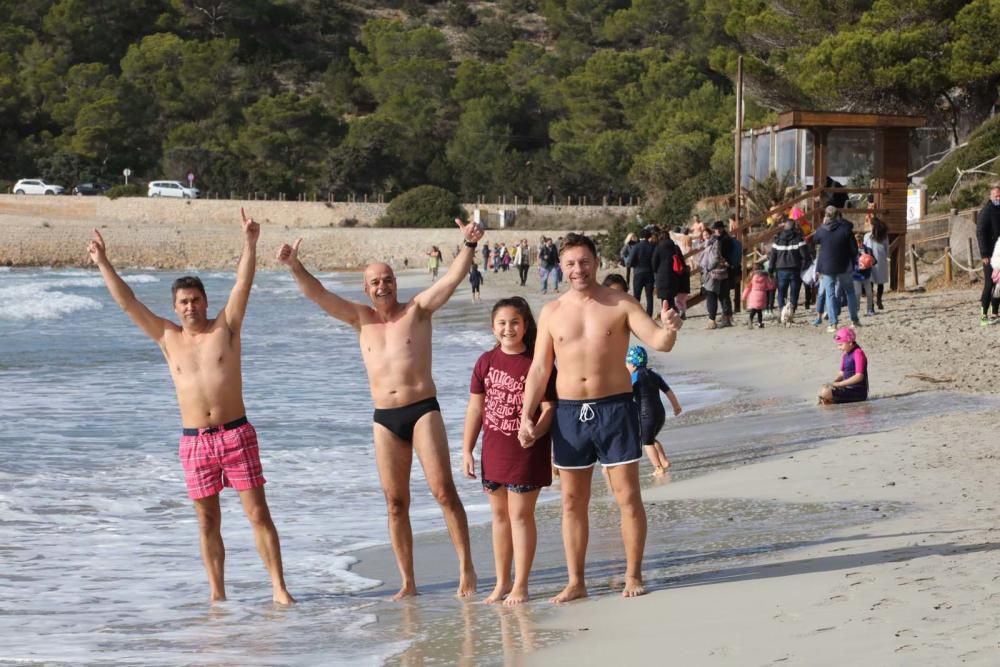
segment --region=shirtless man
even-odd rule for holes
[[[396,279],[390,266],[374,262],[364,270],[364,289],[372,305],[348,301],[329,291],[303,267],[297,256],[302,238],[279,248],[277,258],[289,267],[303,294],[332,316],[352,326],[358,333],[362,357],[366,367],[374,406],[373,427],[376,462],[387,506],[390,538],[403,584],[393,600],[417,595],[413,566],[413,540],[409,516],[411,459],[415,450],[431,491],[441,507],[459,560],[460,578],[457,595],[464,598],[475,594],[477,580],[471,558],[467,518],[452,478],[447,437],[436,397],[436,389],[431,374],[431,316],[447,301],[468,274],[483,230],[478,225],[455,219],[466,240],[461,252],[442,278],[408,302],[398,303]]]
[[[559,470],[562,490],[562,530],[569,582],[551,601],[561,604],[587,595],[584,573],[589,531],[589,506],[593,468],[597,460],[608,470],[611,486],[621,514],[621,529],[627,564],[623,597],[634,597],[644,593],[641,569],[647,526],[640,491],[638,465],[642,455],[637,407],[633,399],[631,377],[623,364],[632,332],[646,345],[661,351],[671,351],[683,321],[663,302],[660,328],[628,294],[599,285],[596,281],[598,265],[595,244],[586,236],[570,233],[563,242],[560,263],[572,289],[558,299],[546,304],[541,311],[533,360],[525,386],[520,438],[523,443],[533,441],[535,425],[531,420],[545,389],[555,360],[559,370],[556,381],[557,405],[551,428],[554,463]]]
[[[87,249],[115,301],[145,334],[157,342],[167,362],[174,383],[183,426],[179,452],[189,493],[199,520],[201,551],[213,602],[225,599],[224,574],[225,551],[222,537],[219,493],[225,485],[236,489],[253,530],[257,549],[270,575],[274,602],[285,605],[295,602],[285,587],[278,535],[266,502],[256,433],[245,417],[242,389],[240,332],[255,272],[256,246],[260,231],[259,224],[247,218],[241,208],[244,242],[235,285],[225,306],[214,319],[207,319],[207,297],[200,279],[188,276],[177,279],[172,286],[174,310],[182,326],[154,314],[136,298],[131,288],[119,277],[106,255],[106,244],[97,229]]]

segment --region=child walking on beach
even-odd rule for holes
[[[676,396],[660,375],[648,367],[648,354],[643,346],[634,345],[629,348],[626,358],[626,366],[632,376],[633,396],[639,407],[639,421],[640,442],[654,467],[654,475],[663,475],[670,464],[661,444],[656,437],[665,423],[665,409],[658,395],[662,391],[670,402],[675,416],[682,412],[682,408]]]
[[[769,292],[775,289],[775,281],[764,269],[763,264],[758,263],[755,268],[754,274],[743,290],[742,299],[749,313],[748,322],[748,327],[752,329],[754,325],[754,319],[756,316],[758,328],[763,328],[763,312],[768,302]]]
[[[528,303],[522,297],[510,297],[497,302],[492,309],[491,322],[497,345],[479,358],[473,371],[463,436],[463,468],[466,478],[476,478],[474,452],[479,433],[483,431],[483,446],[481,460],[481,480],[492,510],[492,533],[497,582],[494,591],[483,601],[487,604],[502,603],[509,606],[520,604],[528,600],[528,581],[537,543],[534,511],[540,489],[551,484],[551,446],[548,431],[554,411],[554,381],[550,380],[549,389],[536,417],[536,433],[544,434],[523,448],[518,439],[525,380],[531,365],[537,328]]]
[[[848,327],[843,327],[836,331],[834,339],[843,355],[840,370],[833,382],[822,386],[819,393],[819,403],[824,404],[831,404],[866,401],[868,397],[869,383],[867,357],[856,341],[856,334],[854,330]]]
[[[478,270],[478,265],[474,262],[470,268],[469,281],[471,285],[472,297],[473,303],[481,303],[480,288],[483,282],[483,274]]]

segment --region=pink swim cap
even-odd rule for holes
[[[856,340],[856,336],[855,331],[848,327],[842,327],[835,333],[834,340],[839,343],[854,343]]]

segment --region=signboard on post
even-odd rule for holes
[[[193,172],[189,172],[187,175],[187,179],[189,184],[189,187],[193,187],[194,179],[195,181],[195,176]]]
[[[130,177],[132,173],[129,168],[125,168],[122,173],[125,179],[125,185],[128,185],[128,181],[129,175]]]

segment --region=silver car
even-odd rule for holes
[[[46,182],[42,179],[21,179],[14,184],[13,193],[19,195],[58,195],[63,193],[64,187]]]
[[[148,197],[172,197],[188,199],[198,198],[200,194],[199,190],[195,188],[186,186],[177,181],[154,181],[149,183],[147,193]]]

